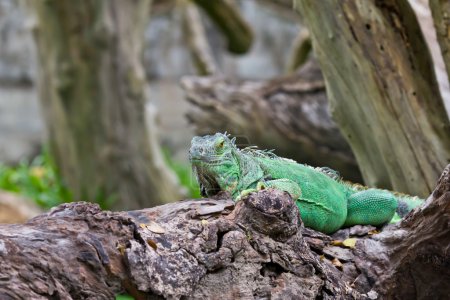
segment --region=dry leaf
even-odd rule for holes
[[[342,269],[343,265],[337,258],[335,258],[332,260],[332,264],[337,267]]]
[[[125,253],[125,249],[126,249],[125,245],[118,243],[116,247],[119,251],[121,254],[122,255],[126,254]]]
[[[349,238],[343,241],[339,240],[333,240],[331,243],[331,245],[337,246],[341,246],[349,248],[354,248],[357,241],[357,238]]]
[[[375,229],[376,230],[372,230],[368,232],[368,235],[372,235],[380,233],[380,231],[379,231]]]
[[[146,229],[147,225],[143,223],[142,222],[139,226],[143,229]]]
[[[150,224],[147,225],[147,229],[154,233],[162,234],[165,233],[165,229],[160,226],[160,225],[155,222],[151,221]]]
[[[202,225],[204,226],[208,225],[209,221],[208,223],[208,220],[202,219],[201,222]]]
[[[349,238],[347,239],[342,242],[343,246],[354,249],[357,241],[357,239],[355,238]]]
[[[157,245],[156,242],[151,239],[147,239],[147,244],[155,250],[157,249]]]
[[[343,241],[339,240],[333,240],[332,242],[331,240],[331,245],[338,246],[343,246]]]

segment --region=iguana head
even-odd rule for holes
[[[189,158],[194,172],[200,185],[202,195],[206,196],[210,196],[215,194],[222,190],[232,191],[236,185],[239,171],[239,164],[237,152],[239,151],[234,144],[234,139],[229,139],[226,134],[216,133],[215,135],[197,136],[192,139],[189,154]]]

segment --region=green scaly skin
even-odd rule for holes
[[[423,203],[422,199],[405,195],[401,195],[385,190],[364,187],[346,182],[341,180],[338,173],[328,168],[315,168],[287,159],[279,157],[270,152],[248,148],[240,150],[235,146],[234,139],[230,140],[226,134],[217,133],[213,135],[193,138],[189,153],[193,170],[196,175],[201,188],[202,195],[211,196],[220,191],[229,191],[236,201],[249,193],[264,188],[274,188],[289,192],[299,208],[303,222],[306,226],[325,233],[331,233],[341,228],[356,225],[372,225],[377,226],[390,222],[397,221],[415,207]]]

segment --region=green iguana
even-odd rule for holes
[[[295,199],[305,226],[326,233],[331,233],[341,228],[358,224],[379,226],[390,221],[397,221],[415,207],[423,203],[423,199],[395,193],[385,190],[370,188],[344,181],[340,177],[338,172],[328,168],[316,168],[277,156],[270,151],[264,151],[253,148],[238,149],[235,144],[235,138],[231,139],[225,134],[217,133],[201,137],[193,137],[189,154],[193,170],[200,185],[202,196],[211,196],[220,191],[229,191],[234,199],[238,200],[251,192],[266,188],[273,188],[286,191]]]

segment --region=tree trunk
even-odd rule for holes
[[[448,76],[450,77],[450,1],[446,0],[430,0],[429,4],[432,14],[434,23],[436,30],[437,39],[441,49],[442,54],[446,68]]]
[[[314,49],[324,74],[333,117],[348,140],[353,150],[367,185],[383,187],[421,196],[427,195],[432,189],[440,170],[449,162],[450,144],[450,124],[443,105],[435,78],[429,53],[413,11],[406,0],[360,1],[348,0],[336,1],[295,0],[295,3],[311,33]]]
[[[50,0],[46,1],[28,1],[39,19],[35,35],[38,47],[40,67],[40,96],[49,134],[51,151],[55,158],[58,170],[73,193],[76,200],[100,201],[113,201],[116,208],[136,208],[160,204],[178,197],[178,189],[174,176],[166,167],[161,155],[153,122],[149,126],[151,132],[147,132],[145,103],[147,99],[144,74],[141,58],[144,26],[148,20],[149,1],[87,1],[81,5],[76,1],[66,0]]]
[[[291,76],[278,78],[267,82],[252,82],[248,81],[238,84],[227,81],[219,77],[186,77],[182,79],[182,86],[186,93],[186,97],[194,106],[187,116],[198,134],[208,134],[224,130],[238,137],[238,143],[242,146],[256,145],[263,148],[274,149],[276,154],[294,159],[299,162],[319,166],[327,166],[339,171],[344,178],[357,182],[361,182],[361,176],[354,157],[347,143],[332,120],[328,110],[328,105],[323,78],[316,62],[312,60],[297,73]]]
[[[269,189],[258,192],[235,204],[228,194],[219,194],[213,199],[182,201],[139,211],[121,212],[101,211],[97,205],[85,203],[64,204],[22,225],[0,225],[0,299],[44,299],[48,298],[69,299],[108,299],[125,290],[137,299],[175,298],[192,299],[295,299],[377,299],[443,299],[450,294],[450,256],[448,249],[450,238],[450,167],[448,164],[435,190],[424,206],[413,211],[399,224],[385,226],[379,234],[372,226],[356,226],[338,231],[332,237],[303,227],[298,210],[288,193]]]

